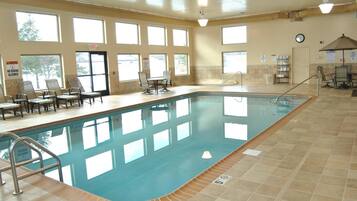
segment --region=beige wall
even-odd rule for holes
[[[106,51],[108,55],[110,90],[112,94],[130,92],[139,90],[138,81],[130,82],[119,82],[118,78],[117,53],[140,53],[143,58],[147,58],[150,53],[166,53],[168,56],[168,66],[173,73],[174,63],[173,57],[174,53],[185,53],[192,54],[192,47],[173,47],[172,43],[172,28],[187,28],[191,34],[192,30],[189,26],[177,25],[151,22],[140,20],[123,19],[118,17],[108,16],[94,16],[85,14],[78,12],[70,12],[59,9],[51,9],[27,6],[16,4],[0,3],[0,54],[4,62],[9,61],[20,61],[21,54],[61,54],[63,61],[63,70],[66,78],[76,75],[75,51],[85,51],[89,50],[88,44],[75,43],[74,40],[72,17],[80,17],[96,19],[101,19],[105,21],[107,43],[98,45],[97,51]],[[33,12],[57,14],[60,19],[62,42],[58,43],[48,42],[22,42],[18,40],[15,11],[28,11]],[[142,45],[138,46],[132,45],[120,45],[116,44],[115,25],[119,21],[139,23],[141,27],[141,39]],[[165,47],[151,46],[147,45],[147,25],[163,25],[167,27],[168,42],[169,46]],[[5,79],[6,89],[9,94],[13,95],[17,93],[19,80],[15,79],[10,81],[5,74]],[[189,84],[193,83],[193,72],[191,75],[182,77],[173,78],[175,84]]]
[[[318,51],[323,46],[331,42],[344,33],[348,36],[357,39],[357,19],[355,13],[347,13],[343,14],[331,15],[306,18],[301,22],[292,22],[289,20],[279,20],[259,22],[255,22],[244,24],[236,24],[239,25],[247,25],[248,39],[248,44],[230,45],[222,45],[221,40],[221,26],[211,26],[204,28],[195,28],[193,32],[194,49],[193,53],[194,57],[193,66],[196,71],[196,83],[209,84],[221,83],[222,71],[222,57],[221,55],[223,51],[248,51],[248,73],[244,77],[246,82],[259,83],[264,83],[264,74],[275,72],[275,63],[272,59],[272,55],[287,55],[292,56],[292,49],[295,47],[307,47],[310,51],[310,66],[315,66],[319,64],[328,64],[326,58],[326,54]],[[305,42],[301,44],[295,42],[295,35],[302,32],[306,38]],[[267,55],[267,63],[262,63],[259,58],[263,55]],[[336,61],[332,63],[339,63],[340,53],[337,53]],[[347,62],[350,62],[349,53],[347,50]],[[321,40],[325,44],[320,44]]]

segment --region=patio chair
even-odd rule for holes
[[[165,79],[162,84],[163,86],[163,87],[162,91],[166,91],[165,92],[169,91],[167,88],[169,85],[172,86],[171,75],[171,71],[164,71],[163,74],[164,79]]]
[[[38,110],[39,114],[41,114],[41,106],[43,107],[45,111],[48,111],[50,106],[52,105],[55,112],[56,110],[56,102],[54,98],[44,98],[43,94],[42,93],[42,97],[38,97],[38,96],[35,91],[35,90],[31,81],[23,81],[22,83],[21,90],[21,94],[20,94],[16,97],[23,99],[25,99],[28,107],[27,108],[28,113],[31,111],[32,114],[35,106]]]
[[[143,93],[146,94],[151,94],[151,90],[154,88],[153,85],[149,84],[148,80],[147,79],[146,73],[142,72],[139,72],[139,82],[140,86],[143,90]]]
[[[44,98],[55,98],[56,103],[58,108],[59,108],[61,102],[63,102],[64,103],[66,108],[68,108],[68,104],[69,102],[72,107],[74,101],[78,101],[78,104],[80,107],[81,103],[79,95],[70,94],[70,90],[62,90],[61,87],[60,87],[57,79],[51,79],[47,80],[44,81],[46,81],[46,85],[48,90],[46,95],[44,95]],[[68,91],[67,92],[67,93],[64,92]]]
[[[320,73],[322,83],[326,84],[321,87],[333,87],[335,84],[335,82],[333,74],[327,74],[327,75],[325,74],[322,66],[318,66],[317,69],[319,75]],[[332,86],[329,85],[332,84]]]
[[[102,95],[101,92],[86,92],[81,82],[78,78],[74,78],[69,80],[70,90],[70,94],[74,95],[79,94],[80,99],[82,104],[84,99],[89,99],[90,105],[92,104],[92,99],[94,104],[95,101],[95,98],[100,98],[101,102],[103,103]]]
[[[13,97],[9,96],[5,96],[3,88],[1,84],[0,85],[0,109],[2,116],[3,120],[5,120],[5,112],[9,111],[13,111],[15,116],[17,115],[17,111],[20,111],[21,117],[23,117],[22,105],[20,104],[14,103],[14,101]]]
[[[338,87],[339,87],[339,83],[343,83],[342,84],[341,86],[345,88],[348,87],[349,79],[348,72],[348,68],[345,66],[341,66],[343,67],[335,67],[335,86]]]

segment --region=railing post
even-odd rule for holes
[[[321,95],[320,94],[320,78],[317,74],[317,96]]]

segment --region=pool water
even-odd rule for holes
[[[271,96],[250,96],[244,97],[232,94],[213,94],[198,93],[118,111],[105,115],[96,116],[53,127],[39,130],[34,130],[17,134],[28,136],[40,142],[59,156],[62,162],[65,183],[114,201],[140,201],[152,199],[168,194],[181,186],[232,152],[283,117],[304,102],[307,98],[288,97],[286,101],[275,104],[271,101],[275,98]],[[36,157],[36,153],[31,152],[25,147],[19,147],[16,152],[17,160],[23,160]],[[7,148],[10,142],[3,140],[0,144],[0,153],[2,158],[8,158]],[[46,173],[47,176],[58,179],[57,169]],[[210,151],[212,159],[202,159],[203,151]],[[44,155],[47,164],[54,161],[49,156]],[[29,168],[35,168],[39,164],[31,164]]]

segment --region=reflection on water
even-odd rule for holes
[[[200,172],[227,155],[293,109],[301,100],[289,105],[272,105],[270,99],[258,97],[215,96],[211,95],[201,96],[195,95],[191,97],[185,97],[156,105],[150,105],[130,110],[114,113],[112,115],[74,122],[52,129],[26,133],[30,137],[40,142],[60,157],[63,165],[64,182],[112,200],[147,200],[167,193],[185,183]],[[38,156],[24,146],[20,146],[16,152],[17,161],[25,160]],[[1,140],[0,145],[1,158],[8,159],[9,140]],[[209,150],[213,157],[207,161],[202,159],[202,152]],[[46,173],[47,176],[58,179],[57,169]],[[54,161],[44,154],[46,165]],[[35,168],[39,164],[32,164],[28,168]]]

